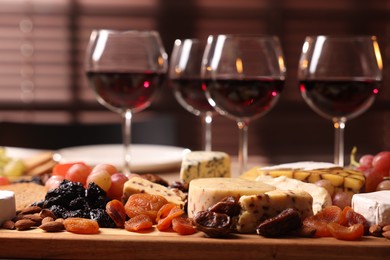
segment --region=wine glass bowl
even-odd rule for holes
[[[125,31],[103,30],[93,30],[91,34],[89,43],[86,52],[86,73],[90,86],[94,90],[98,102],[107,108],[121,115],[123,119],[123,125],[122,129],[124,149],[124,161],[123,170],[125,174],[129,174],[131,157],[130,147],[131,139],[131,124],[132,114],[146,109],[151,103],[154,95],[160,84],[167,69],[167,56],[160,39],[159,33],[155,31]]]
[[[205,42],[198,39],[185,39],[181,40],[177,39],[174,44],[169,66],[169,77],[172,87],[174,95],[179,104],[189,112],[197,116],[201,117],[203,128],[203,149],[210,152],[212,148],[212,118],[215,111],[206,98],[204,89],[200,73],[202,58],[205,46]]]
[[[333,121],[335,132],[335,146],[334,163],[344,166],[344,130],[347,120],[354,118],[365,112],[373,103],[377,94],[379,93],[382,82],[382,61],[378,42],[374,36],[324,36],[307,36],[303,45],[299,65],[298,74],[299,86],[302,96],[305,101],[316,113],[325,118]]]
[[[239,174],[246,170],[247,156],[248,153],[247,134],[249,123],[255,119],[262,116],[273,108],[277,102],[282,91],[284,84],[286,70],[281,46],[278,38],[274,36],[244,35],[219,35],[208,37],[208,42],[203,57],[201,74],[205,83],[206,95],[210,104],[221,114],[236,121],[239,129]]]

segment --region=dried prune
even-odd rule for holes
[[[179,190],[185,193],[187,193],[189,188],[189,184],[181,181],[174,181],[167,187],[172,188],[174,188]]]
[[[194,221],[198,230],[203,231],[207,236],[212,237],[226,237],[231,233],[235,231],[234,226],[235,221],[231,217],[226,214],[209,211],[200,211],[194,216]]]
[[[99,227],[112,228],[116,227],[116,225],[115,223],[106,212],[105,209],[93,209],[90,211],[89,218],[98,222],[99,226]]]
[[[238,202],[238,198],[233,196],[228,196],[224,198],[219,202],[209,208],[208,210],[214,212],[218,213],[222,213],[226,214],[231,217],[238,216],[241,210],[241,208]]]
[[[295,230],[299,229],[302,225],[302,221],[300,213],[292,208],[288,208],[276,216],[268,219],[261,223],[256,229],[257,234],[267,237],[279,237],[284,236]]]

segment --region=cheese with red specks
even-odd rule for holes
[[[263,221],[268,218],[274,217],[287,208],[292,208],[298,211],[303,218],[313,215],[313,198],[308,192],[301,190],[280,190],[271,185],[262,182],[249,180],[238,178],[202,178],[193,180],[190,183],[188,195],[188,213],[189,217],[194,217],[197,212],[207,210],[227,196],[233,196],[239,198],[239,204],[241,208],[240,213],[237,217],[237,224],[236,228],[239,233],[255,233],[258,225]]]

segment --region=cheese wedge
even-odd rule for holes
[[[274,178],[270,176],[258,176],[256,180],[276,187],[277,189],[284,190],[302,190],[308,192],[313,198],[313,204],[312,206],[314,215],[320,211],[327,206],[332,205],[332,199],[328,191],[324,188],[311,183],[306,183],[295,179],[287,178],[286,176],[282,176]]]
[[[150,181],[140,177],[131,177],[124,185],[123,194],[125,201],[133,194],[140,193],[146,193],[154,195],[159,195],[165,197],[168,201],[177,205],[182,208],[184,207],[186,196],[183,192],[177,189],[170,189],[164,186]]]
[[[189,217],[193,217],[197,212],[207,210],[211,206],[217,203],[227,196],[232,196],[239,197],[245,195],[252,195],[263,194],[269,191],[275,190],[275,187],[259,182],[236,178],[201,178],[192,180],[189,185],[188,200],[188,204],[187,209]]]
[[[299,162],[295,163],[283,164],[269,167],[254,167],[239,177],[255,180],[259,176],[270,176],[274,177],[284,176],[305,182],[314,183],[319,180],[324,179],[329,180],[334,187],[336,192],[341,191],[347,192],[353,194],[359,193],[365,183],[365,177],[363,173],[359,171],[344,168],[330,163],[314,162]]]
[[[192,180],[198,178],[226,177],[231,177],[231,161],[229,155],[223,152],[210,151],[195,151],[184,154],[180,172],[180,179],[184,182],[188,183]]]
[[[263,221],[269,218],[276,216],[284,210],[288,208],[292,208],[298,211],[301,215],[302,219],[313,215],[312,206],[312,198],[310,194],[302,190],[273,190],[260,195],[240,196],[239,203],[241,207],[241,211],[238,218],[237,229],[238,233],[253,233],[256,231],[256,227]]]

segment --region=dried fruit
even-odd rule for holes
[[[234,222],[231,217],[226,214],[209,211],[198,211],[194,218],[195,223],[198,230],[203,231],[207,236],[212,237],[226,237],[234,231]]]
[[[211,211],[218,213],[222,213],[226,214],[231,217],[233,217],[239,215],[241,208],[238,202],[238,198],[233,196],[229,196],[222,199],[222,200],[209,208],[208,210]]]
[[[124,227],[124,224],[126,220],[126,214],[125,209],[123,203],[118,200],[112,200],[106,204],[106,212],[115,223],[117,227],[121,228]]]
[[[196,233],[197,231],[192,222],[190,218],[184,217],[177,217],[173,219],[172,220],[172,229],[177,233],[181,235],[190,235]]]
[[[140,215],[135,216],[129,220],[125,222],[124,226],[127,231],[136,232],[151,229],[153,225],[153,221],[152,220],[149,216],[144,214],[140,214]]]
[[[153,222],[155,222],[159,209],[164,205],[169,202],[163,197],[159,195],[153,195],[145,193],[138,193],[130,196],[127,201],[125,205],[125,210],[127,215],[131,218],[141,214],[144,214],[149,216]]]
[[[327,224],[333,222],[337,223],[341,223],[342,219],[342,211],[339,207],[335,206],[328,206],[321,211],[315,215],[308,217],[304,219],[303,224],[306,227],[308,227],[316,230],[315,236],[318,237],[328,237],[332,236],[327,227]]]
[[[258,226],[256,230],[257,234],[267,237],[280,237],[289,234],[291,231],[299,229],[302,225],[301,216],[299,212],[291,208],[288,208],[276,216],[268,219],[263,222]]]
[[[99,232],[99,226],[97,221],[89,219],[81,218],[68,218],[63,221],[64,228],[65,226],[66,231],[79,234],[98,234]]]
[[[332,222],[327,224],[327,227],[329,231],[332,235],[334,237],[341,240],[348,240],[348,241],[361,239],[364,234],[364,228],[363,224],[355,224],[347,227],[334,222]]]
[[[183,210],[176,206],[172,208],[171,209],[166,217],[159,220],[157,224],[157,229],[160,231],[164,231],[168,230],[171,226],[172,224],[172,220],[177,217],[178,217],[185,213],[184,212]]]
[[[382,234],[382,227],[379,225],[375,224],[371,226],[370,226],[369,230],[369,234],[376,237],[380,237]]]
[[[172,208],[177,207],[175,204],[171,203],[166,203],[168,204],[163,205],[159,210],[157,214],[156,221],[157,223],[162,219],[168,216]]]

